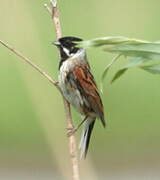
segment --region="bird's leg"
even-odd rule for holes
[[[69,128],[67,129],[68,131],[67,135],[70,136],[76,132],[77,132],[77,131],[86,120],[88,117],[89,116],[85,116],[84,120],[81,121],[79,125],[75,128],[70,128],[72,129]]]

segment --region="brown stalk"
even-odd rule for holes
[[[77,153],[77,147],[76,142],[75,135],[74,133],[70,136],[68,136],[69,140],[69,150],[71,162],[72,168],[72,179],[75,180],[79,180],[79,169]],[[50,0],[50,3],[52,8],[50,11],[50,8],[47,8],[49,12],[51,12],[53,23],[55,27],[55,30],[57,39],[61,38],[62,36],[62,32],[60,22],[59,14],[59,10],[57,6],[57,1],[55,0]],[[71,114],[70,105],[65,99],[63,96],[63,99],[64,105],[66,118],[67,124],[67,129],[69,130],[74,129],[74,127]],[[46,7],[48,7],[47,5]]]

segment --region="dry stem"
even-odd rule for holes
[[[18,51],[6,43],[1,40],[0,39],[0,43],[11,51],[18,56],[28,64],[30,65],[41,74],[46,78],[54,85],[59,89],[58,84],[58,82],[52,79],[51,76],[48,75],[48,74],[35,64],[28,58]]]
[[[72,167],[72,179],[75,180],[79,180],[79,170],[77,154],[77,150],[76,141],[74,133],[72,135],[68,137],[69,139],[69,148],[70,156]],[[52,18],[55,28],[56,35],[57,39],[61,38],[62,36],[61,26],[60,24],[59,11],[57,5],[57,1],[55,0],[50,0],[50,2],[52,9],[51,11],[49,10],[51,9],[47,8],[49,12],[53,12],[52,13]],[[74,129],[74,127],[71,114],[70,108],[70,104],[63,98],[64,102],[65,113],[67,122],[67,129]]]

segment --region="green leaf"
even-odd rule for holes
[[[156,64],[154,65],[149,65],[140,67],[142,68],[142,69],[147,71],[153,74],[160,74],[160,64]]]
[[[114,76],[112,80],[111,79],[111,83],[112,83],[124,74],[127,70],[127,68],[123,68],[118,71],[117,72]]]
[[[120,54],[126,56],[134,58],[130,60],[128,64],[118,70],[115,74],[111,82],[113,82],[119,78],[130,68],[134,67],[138,67],[151,73],[156,74],[160,74],[160,41],[153,42],[136,39],[119,36],[110,36],[108,37],[98,38],[80,42],[78,45],[79,47],[83,47],[87,48],[92,47],[104,47],[104,51],[117,54],[119,55]],[[108,71],[114,62],[108,65],[102,75],[102,83],[104,79],[105,78]]]
[[[134,44],[141,43],[149,43],[151,42],[135,39],[131,39],[126,37],[120,36],[110,36],[108,37],[96,38],[91,40],[87,40],[85,41],[79,42],[79,46],[82,47],[88,48],[91,47],[97,47],[107,45],[116,45],[126,43],[130,43]]]
[[[103,81],[107,74],[112,65],[116,62],[121,55],[122,54],[117,54],[119,55],[116,55],[113,59],[106,67],[102,74],[101,78],[100,89],[103,94]]]
[[[105,51],[107,51],[113,53],[120,53],[126,56],[135,57],[141,57],[147,59],[157,60],[158,58],[160,61],[160,44],[158,43],[142,43],[138,44],[127,44],[115,45],[107,46],[105,47]]]
[[[104,50],[108,52],[120,54],[127,56],[134,57],[141,57],[147,59],[157,60],[158,58],[160,61],[160,43],[159,41],[155,42],[151,42],[142,40],[135,39],[119,36],[114,36],[116,37],[110,36],[112,37],[108,37],[98,38],[94,39],[80,42],[79,45],[79,46],[84,47],[96,47],[105,46]]]
[[[138,66],[141,66],[146,60],[142,58],[138,57],[139,58],[132,58],[127,65],[126,65],[118,70],[115,74],[112,80],[111,79],[111,83],[112,83],[119,78],[130,68]]]

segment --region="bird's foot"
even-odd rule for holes
[[[77,130],[77,128],[67,128],[67,136],[69,137],[73,135]]]

